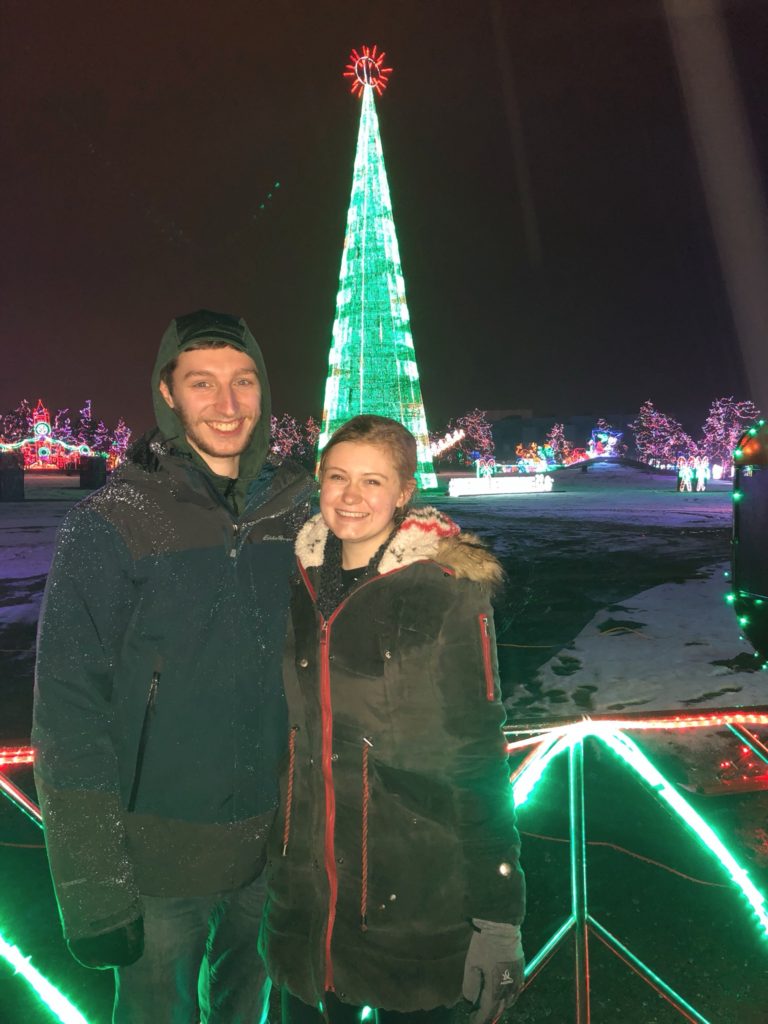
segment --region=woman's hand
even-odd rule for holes
[[[462,991],[465,999],[472,1003],[474,1010],[470,1018],[471,1024],[494,1024],[515,1001],[524,985],[524,958],[520,926],[473,919],[474,933],[466,956]]]

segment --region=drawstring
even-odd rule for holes
[[[362,832],[361,855],[361,931],[367,931],[368,873],[368,815],[369,793],[368,766],[368,756],[372,743],[367,737],[363,737],[364,743],[362,750]]]
[[[283,837],[282,856],[286,857],[290,831],[292,803],[294,779],[295,767],[295,751],[296,733],[299,727],[294,725],[291,729],[289,735],[289,764],[287,788],[285,817]]]

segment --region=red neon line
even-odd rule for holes
[[[0,767],[11,765],[32,764],[34,759],[34,752],[32,747],[20,747],[16,748],[0,748]]]

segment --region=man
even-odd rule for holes
[[[294,535],[306,517],[310,480],[299,466],[267,467],[271,399],[261,352],[243,320],[203,310],[173,320],[163,338],[151,382],[158,428],[139,440],[107,486],[74,508],[63,524],[45,594],[39,632],[33,737],[36,781],[44,818],[49,859],[66,939],[74,956],[87,967],[116,967],[115,1024],[258,1024],[266,1015],[269,984],[255,948],[263,898],[264,843],[277,800],[276,767],[287,739],[280,670]]]

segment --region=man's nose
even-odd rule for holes
[[[235,390],[230,387],[222,387],[217,396],[217,407],[218,411],[226,415],[234,416],[238,409],[236,394]]]

